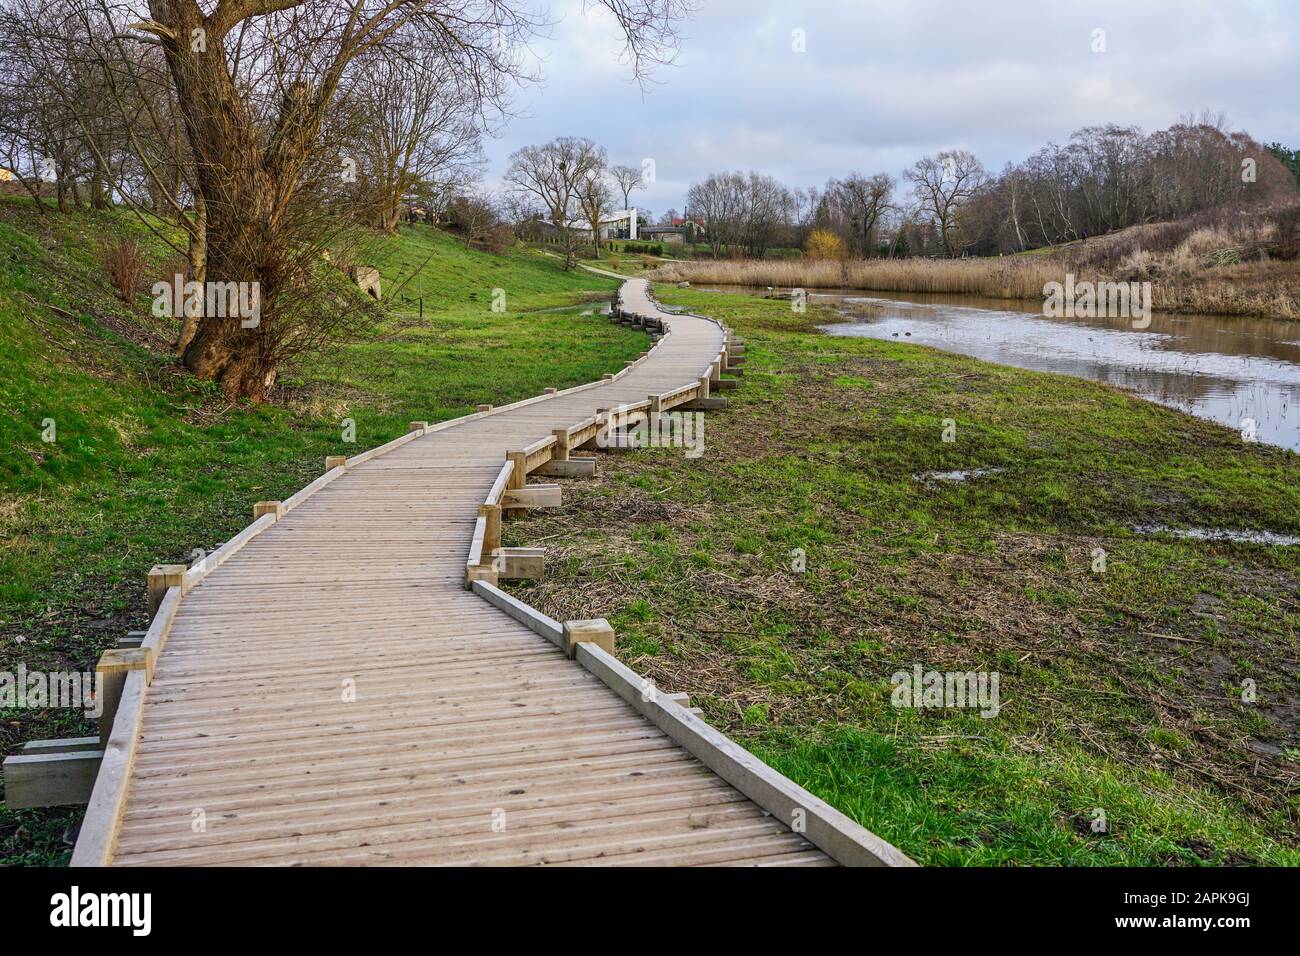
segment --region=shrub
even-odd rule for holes
[[[108,247],[104,255],[104,265],[110,281],[120,298],[128,304],[134,304],[136,298],[143,286],[144,273],[147,265],[139,246],[132,239],[123,239]]]
[[[805,247],[808,258],[814,260],[840,260],[845,258],[845,247],[843,241],[835,234],[827,230],[816,229],[812,231],[807,240]]]

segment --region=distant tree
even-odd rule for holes
[[[940,234],[942,244],[947,255],[955,255],[959,249],[957,214],[962,205],[976,195],[989,179],[984,167],[972,153],[964,150],[952,150],[919,159],[904,175],[913,185],[914,196],[918,205],[933,221]]]
[[[601,240],[600,233],[601,222],[612,203],[612,193],[605,179],[603,166],[593,163],[584,180],[579,183],[578,192],[578,201],[584,217],[590,226],[594,258],[600,259]]]
[[[580,213],[580,193],[591,175],[604,169],[606,151],[587,138],[575,137],[560,137],[546,144],[525,147],[511,154],[509,164],[503,178],[515,191],[528,194],[540,203],[550,217],[552,226],[561,242],[565,253],[565,268],[571,270],[577,263],[575,238],[572,226]]]
[[[609,174],[623,196],[623,209],[629,209],[630,195],[631,191],[645,188],[641,167],[626,165],[617,165],[609,168]]]
[[[1274,142],[1266,147],[1270,153],[1289,169],[1300,186],[1300,149],[1289,149],[1278,142]]]

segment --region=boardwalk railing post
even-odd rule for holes
[[[614,654],[615,638],[613,628],[605,618],[571,620],[564,623],[563,628],[565,653],[571,658],[575,655],[577,645],[583,643],[594,643],[608,653]]]
[[[155,565],[148,574],[147,585],[147,595],[150,618],[155,616],[168,588],[173,586],[185,590],[185,574],[188,566],[181,564]]]
[[[104,652],[97,663],[96,672],[101,711],[99,719],[101,747],[107,744],[111,732],[127,677],[130,671],[140,669],[146,670],[146,682],[151,675],[151,665],[152,651],[144,648],[121,649],[115,648]]]
[[[493,504],[484,504],[479,506],[479,514],[486,518],[483,545],[483,554],[488,557],[501,548],[501,516],[502,510],[500,504]]]
[[[327,456],[325,460],[325,471],[328,472],[339,467],[346,468],[347,460],[347,456]]]
[[[253,513],[253,517],[255,521],[265,515],[270,514],[274,516],[277,521],[284,517],[286,512],[283,503],[279,501],[264,501],[255,503]]]

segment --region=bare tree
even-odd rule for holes
[[[889,175],[881,173],[868,177],[858,173],[853,173],[841,180],[833,180],[827,184],[827,193],[839,207],[845,219],[851,249],[864,256],[868,255],[877,237],[878,228],[883,214],[890,208],[895,182]]]
[[[580,195],[583,185],[591,175],[604,167],[605,151],[589,139],[578,137],[560,137],[544,145],[524,147],[512,154],[503,178],[514,190],[534,197],[546,211],[564,250],[566,270],[576,267],[576,247],[573,226],[580,212]]]
[[[630,194],[634,189],[645,189],[642,168],[628,165],[615,165],[609,169],[609,173],[623,197],[623,209],[629,209]]]
[[[591,229],[594,258],[600,259],[601,239],[600,235],[601,221],[608,211],[612,201],[611,191],[605,179],[603,166],[594,164],[578,186],[578,201],[584,217]]]
[[[409,58],[374,50],[357,62],[365,78],[341,104],[344,161],[355,162],[355,198],[362,218],[389,233],[396,231],[404,198],[418,189],[432,196],[457,194],[477,179],[483,164],[480,122],[486,93],[479,87],[465,83],[442,55],[430,49],[415,49]],[[504,99],[504,91],[494,87],[491,92],[492,99]]]
[[[972,198],[986,184],[988,177],[981,163],[972,153],[962,150],[941,152],[918,160],[904,175],[913,185],[914,195],[919,206],[931,217],[940,234],[944,249],[949,256],[955,255],[959,248],[957,221],[957,213],[963,203]]]

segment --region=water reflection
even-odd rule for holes
[[[1295,322],[1196,315],[1153,315],[1149,328],[1135,331],[1128,319],[1048,319],[1036,311],[973,297],[836,292],[809,292],[809,299],[834,305],[851,321],[823,327],[828,334],[905,340],[1016,367],[1064,373],[1124,388],[1152,400],[1241,430],[1244,418],[1255,421],[1257,440],[1300,451],[1300,327]]]

